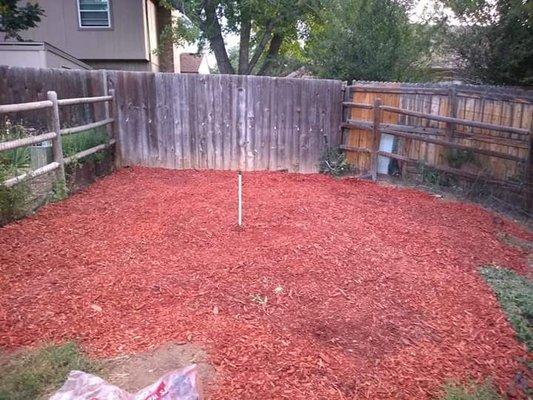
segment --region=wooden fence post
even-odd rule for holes
[[[121,155],[118,130],[119,128],[118,110],[117,99],[115,89],[109,89],[108,94],[114,98],[109,102],[109,106],[106,110],[106,118],[113,118],[113,121],[111,125],[109,140],[115,139],[115,160],[114,162],[115,168],[119,168],[121,165]]]
[[[527,159],[525,167],[526,169],[526,177],[525,210],[530,214],[533,209],[533,198],[532,194],[533,188],[533,134],[530,130],[529,137],[529,146]]]
[[[377,181],[378,165],[378,155],[381,137],[381,131],[380,127],[381,121],[381,116],[382,111],[381,109],[382,101],[379,97],[374,100],[373,111],[373,137],[371,153],[371,167],[370,165],[372,180]]]
[[[347,123],[350,117],[350,108],[342,105],[343,108],[341,116],[340,131],[340,139],[339,143],[342,145],[347,145],[347,136],[349,137],[350,132],[348,128],[343,127],[343,123]],[[347,84],[343,82],[343,88],[342,86],[343,96],[343,102],[351,102],[350,95],[351,92]]]
[[[448,116],[455,118],[457,117],[457,106],[458,108],[457,99],[457,90],[455,86],[451,86],[449,90],[448,97]],[[446,136],[449,141],[453,138],[453,134],[456,124],[452,122],[448,122],[446,125]]]
[[[108,95],[112,95],[111,92],[108,87],[108,77],[107,70],[102,70],[102,76],[103,94],[104,96]],[[105,120],[106,119],[110,118],[110,102],[105,101],[107,102],[103,102]],[[108,136],[111,139],[113,135],[113,130],[112,126],[108,125],[107,124],[106,128]],[[95,114],[96,116],[96,110],[94,110]]]
[[[61,184],[66,185],[64,165],[64,159],[62,147],[61,133],[58,102],[57,95],[56,91],[48,91],[47,94],[48,100],[52,101],[51,116],[51,125],[52,131],[56,133],[56,137],[52,140],[53,160],[59,164],[58,173],[58,178]]]

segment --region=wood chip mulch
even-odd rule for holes
[[[94,357],[144,351],[167,342],[196,342],[205,348],[218,376],[209,391],[212,399],[425,399],[437,395],[446,379],[481,380],[490,377],[501,391],[513,393],[513,383],[528,352],[518,341],[492,293],[477,272],[478,266],[493,262],[526,274],[526,253],[497,239],[503,232],[532,241],[533,237],[509,221],[472,205],[444,201],[425,193],[350,179],[337,181],[324,176],[275,173],[244,173],[244,229],[236,229],[236,174],[228,172],[171,171],[159,169],[125,168],[62,202],[46,206],[34,216],[0,228],[0,346],[9,349],[51,341],[77,340]]]

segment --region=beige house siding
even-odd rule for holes
[[[46,15],[37,28],[25,32],[25,39],[37,41],[45,41],[96,68],[110,68],[159,71],[159,58],[154,52],[157,46],[160,27],[158,27],[158,7],[153,0],[110,0],[111,28],[80,28],[79,21],[77,0],[38,0]]]
[[[79,69],[91,69],[91,66],[84,63],[56,48],[46,43],[32,42],[0,42],[0,60],[2,65],[31,67],[36,68],[56,68]]]

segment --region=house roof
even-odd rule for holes
[[[198,73],[201,64],[203,59],[203,55],[195,53],[180,53],[180,73]]]

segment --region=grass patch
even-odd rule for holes
[[[444,390],[444,394],[438,400],[502,400],[502,398],[495,389],[490,381],[487,381],[482,384],[471,383],[465,386],[452,383],[445,385]]]
[[[503,310],[514,329],[519,340],[525,343],[529,351],[533,351],[533,283],[528,279],[518,275],[510,270],[493,266],[486,266],[481,269],[480,273],[495,293]]]
[[[51,345],[38,349],[23,352],[4,359],[0,359],[0,400],[15,400],[44,398],[63,384],[71,370],[81,370],[85,372],[98,372],[98,366],[86,358],[76,344],[70,342],[62,345]]]
[[[62,137],[62,145],[64,156],[67,157],[71,156],[79,152],[107,142],[107,132],[105,127],[100,127],[65,136]]]

